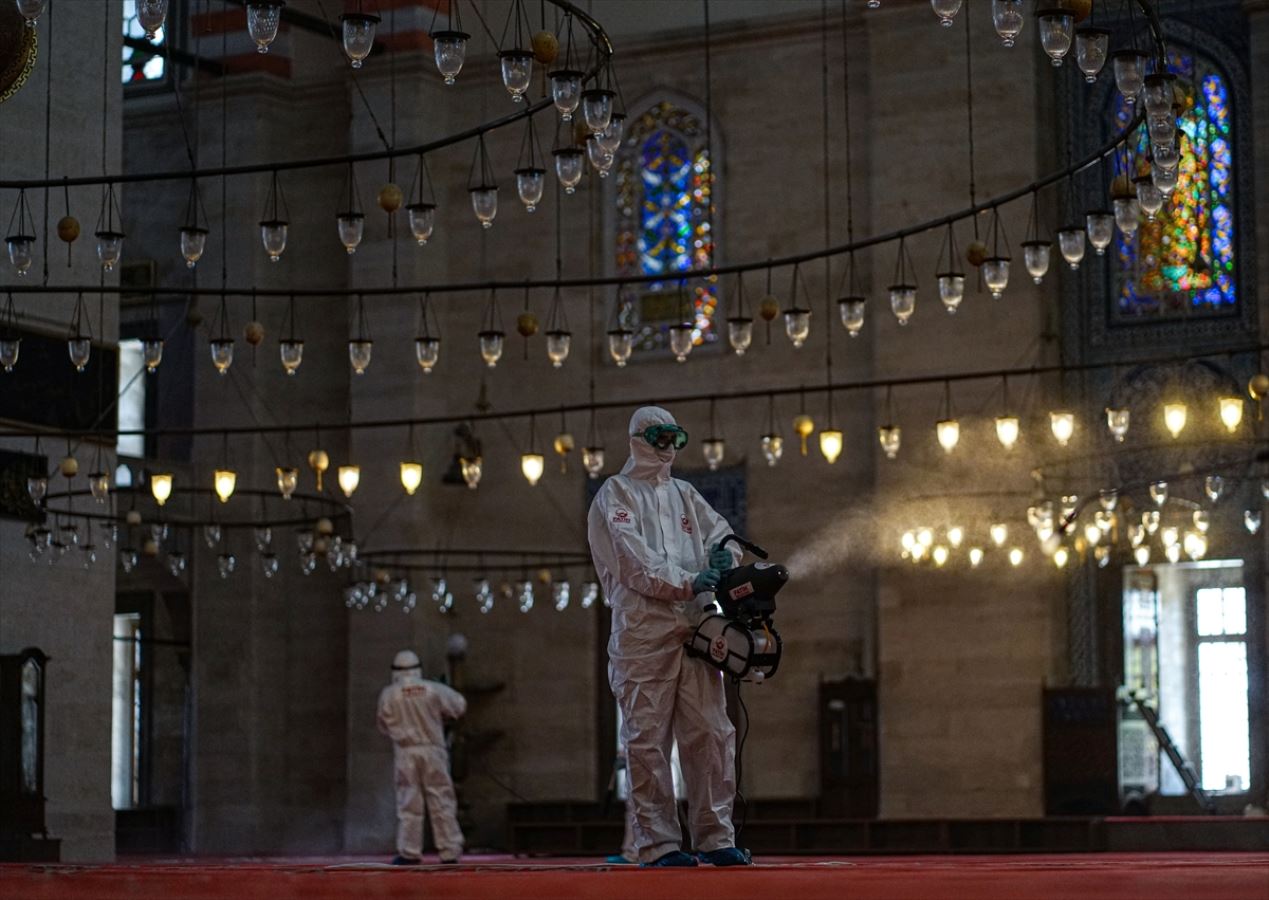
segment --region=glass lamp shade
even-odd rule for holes
[[[937,275],[940,298],[949,314],[954,314],[962,301],[964,296],[965,277],[963,273],[955,272],[948,272]]]
[[[866,300],[861,297],[846,297],[838,300],[839,315],[843,326],[851,337],[856,337],[861,333],[865,320]]]
[[[344,52],[354,69],[361,68],[365,59],[370,55],[374,45],[377,26],[380,20],[378,16],[362,13],[346,13],[340,17],[342,25],[342,44]]]
[[[418,364],[424,373],[430,373],[436,365],[439,359],[440,347],[440,338],[428,336],[426,337],[419,337],[415,339],[416,357]]]
[[[900,326],[905,326],[914,314],[917,296],[917,288],[913,285],[902,284],[889,286],[888,292],[892,311]]]
[[[1258,533],[1262,524],[1262,512],[1259,510],[1244,510],[1244,525],[1246,529],[1250,534],[1254,535]]]
[[[39,17],[43,12],[47,4],[47,0],[17,0],[17,9],[19,13],[25,20],[26,26],[32,28],[36,26]]]
[[[1145,175],[1134,180],[1139,208],[1144,212],[1149,220],[1153,221],[1163,205],[1164,199],[1163,192],[1155,185],[1151,176]]]
[[[7,248],[10,261],[19,275],[25,275],[32,265],[33,259],[34,237],[29,235],[16,234],[6,237]]]
[[[1072,438],[1075,430],[1075,416],[1073,412],[1065,410],[1050,411],[1050,422],[1051,432],[1061,447],[1066,447]]]
[[[1182,402],[1172,402],[1164,405],[1163,410],[1164,425],[1174,439],[1178,438],[1185,427],[1188,419],[1188,409],[1186,404]]]
[[[594,135],[598,144],[610,153],[615,153],[618,149],[624,136],[626,116],[622,113],[614,112],[607,127]]]
[[[834,464],[841,454],[843,447],[843,435],[840,430],[832,428],[822,430],[819,434],[819,441],[821,453],[829,464]]]
[[[409,225],[412,234],[419,246],[425,245],[433,234],[435,221],[435,205],[430,203],[418,203],[407,206],[407,212]]]
[[[1050,267],[1052,244],[1048,241],[1035,240],[1023,242],[1024,264],[1029,274],[1037,285],[1041,284]]]
[[[1105,65],[1108,56],[1110,33],[1108,29],[1092,26],[1082,26],[1076,30],[1075,39],[1076,63],[1088,83],[1094,83]]]
[[[1152,501],[1159,507],[1165,506],[1169,493],[1169,486],[1167,481],[1156,481],[1149,485],[1149,495]],[[1152,511],[1151,520],[1157,528],[1158,516],[1158,511]],[[1153,534],[1154,528],[1147,522],[1147,530]]]
[[[502,79],[504,86],[510,94],[514,102],[518,103],[523,102],[525,93],[529,87],[531,82],[534,55],[532,51],[520,49],[512,49],[499,52]]]
[[[1131,413],[1128,408],[1113,408],[1109,407],[1105,409],[1108,429],[1117,443],[1123,443],[1130,426]]]
[[[1119,491],[1110,487],[1109,489],[1103,489],[1099,491],[1099,504],[1106,513],[1112,512],[1117,508]]]
[[[728,327],[728,337],[729,343],[736,355],[743,355],[752,344],[753,320],[748,317],[738,316],[727,319]]]
[[[148,40],[154,40],[158,32],[163,28],[168,9],[168,0],[137,0],[136,7],[137,22],[141,25]]]
[[[601,132],[609,126],[613,112],[613,102],[616,95],[612,90],[593,88],[582,92],[581,99],[582,118],[589,132],[596,133]]]
[[[1184,537],[1182,542],[1183,548],[1186,554],[1191,560],[1196,561],[1205,557],[1208,549],[1208,541],[1205,535],[1197,532],[1187,532]]]
[[[143,362],[148,373],[152,373],[156,371],[162,360],[164,348],[164,341],[159,338],[147,338],[142,341],[142,350]]]
[[[166,562],[168,570],[174,577],[178,577],[185,571],[187,563],[185,556],[180,550],[174,550],[168,553]]]
[[[230,338],[218,338],[210,341],[209,345],[212,361],[219,374],[225,375],[232,364],[234,357],[234,340]]]
[[[939,444],[947,453],[951,453],[959,443],[960,429],[958,419],[944,419],[936,422],[936,436]]]
[[[1007,257],[989,257],[982,263],[982,271],[985,283],[994,299],[1000,299],[1008,284],[1011,260]]]
[[[284,0],[247,0],[247,29],[249,35],[256,45],[257,52],[266,53],[278,34],[282,7],[285,5]]]
[[[537,486],[544,472],[544,458],[542,454],[531,451],[521,455],[521,472],[530,486]]]
[[[304,340],[279,340],[279,352],[281,364],[287,376],[293,376],[301,365],[303,357]]]
[[[1069,226],[1058,230],[1057,234],[1060,253],[1073,271],[1077,270],[1086,253],[1086,234],[1083,228]]]
[[[991,0],[993,24],[1005,47],[1012,48],[1024,25],[1023,4],[1022,0]]]
[[[1115,197],[1112,202],[1115,221],[1121,232],[1125,237],[1130,237],[1137,231],[1141,209],[1137,199],[1135,195]]]
[[[505,333],[501,331],[480,331],[478,335],[480,355],[485,363],[489,368],[494,368],[502,355],[505,341]]]
[[[289,222],[282,220],[264,220],[259,223],[261,234],[262,243],[271,262],[277,262],[286,248]]]
[[[630,359],[633,349],[633,332],[626,329],[614,329],[607,332],[609,353],[615,364],[620,368],[624,367]]]
[[[1211,520],[1211,515],[1209,511],[1205,509],[1193,510],[1192,517],[1192,522],[1199,533],[1206,534],[1210,528]]]
[[[1050,57],[1053,67],[1061,66],[1064,58],[1072,47],[1074,28],[1074,17],[1070,11],[1051,7],[1038,10],[1036,14],[1039,34],[1042,49]]]
[[[366,339],[356,339],[348,341],[349,360],[355,374],[363,375],[371,362],[373,346],[373,341]]]
[[[105,503],[109,496],[110,486],[110,476],[104,472],[93,472],[88,475],[90,492],[95,501],[99,503]]]
[[[702,451],[706,464],[710,471],[715,471],[723,461],[725,454],[725,443],[724,439],[715,437],[708,437],[702,441]]]
[[[584,169],[584,151],[575,147],[565,147],[553,151],[557,177],[567,194],[573,194],[581,179]]]
[[[1086,217],[1086,227],[1088,238],[1098,256],[1104,255],[1113,238],[1113,232],[1115,224],[1115,217],[1112,212],[1104,210],[1096,210],[1088,213]]]
[[[355,212],[345,212],[337,214],[337,230],[339,239],[348,254],[354,254],[363,237],[365,220],[364,214]]]
[[[582,453],[582,460],[583,466],[589,478],[593,479],[597,478],[602,471],[604,465],[605,457],[604,448],[601,446],[584,447]]]
[[[1128,48],[1115,51],[1111,56],[1116,85],[1127,104],[1135,104],[1138,95],[1144,87],[1144,72],[1148,57],[1139,50]]]
[[[670,348],[679,363],[685,362],[693,347],[693,327],[689,324],[678,324],[670,327]]]
[[[1236,396],[1224,396],[1219,398],[1219,412],[1221,422],[1230,434],[1234,434],[1238,429],[1243,419],[1244,405],[1243,398]]]
[[[1223,494],[1225,482],[1223,477],[1219,475],[1211,475],[1204,478],[1204,491],[1209,500],[1214,504],[1217,503]]]
[[[279,492],[283,499],[289,500],[296,489],[298,485],[298,469],[294,467],[280,466],[275,469],[277,485]]]
[[[951,27],[957,14],[962,6],[962,0],[931,0],[931,6],[935,15],[939,17],[940,24],[944,27]]]
[[[780,461],[783,451],[783,440],[782,436],[776,433],[767,433],[761,439],[761,451],[766,462],[769,467],[773,467]]]
[[[811,311],[794,307],[784,312],[786,334],[795,348],[801,348],[809,336],[810,328]]]
[[[208,232],[205,228],[187,226],[180,229],[180,252],[185,261],[188,268],[194,269],[204,253]]]
[[[1001,548],[1008,538],[1008,526],[1004,523],[992,523],[989,528],[989,535],[994,545]]]
[[[1175,172],[1179,164],[1180,158],[1179,151],[1175,143],[1163,143],[1155,145],[1153,153],[1154,164],[1171,172]],[[1164,176],[1165,181],[1172,176]]]
[[[518,196],[528,212],[534,212],[541,201],[544,192],[545,180],[545,170],[541,168],[530,167],[515,169]]]
[[[438,71],[442,76],[446,85],[453,85],[464,64],[467,44],[470,35],[460,31],[438,31],[431,34],[434,46],[434,58]]]
[[[1176,120],[1170,109],[1161,114],[1147,114],[1147,129],[1150,140],[1153,146],[1170,145],[1175,144],[1177,131]]]
[[[73,337],[68,340],[68,355],[77,372],[83,372],[89,362],[91,353],[91,340],[86,337]]]
[[[337,479],[341,490],[346,497],[350,498],[357,489],[360,481],[360,468],[356,465],[348,465],[338,467],[337,474]]]
[[[119,232],[109,231],[102,231],[94,233],[97,240],[96,249],[99,260],[104,271],[108,272],[113,271],[121,256],[122,246],[125,235]]]
[[[477,488],[482,476],[483,470],[483,459],[479,456],[474,457],[460,457],[460,470],[462,477],[468,488],[473,490]]]
[[[586,141],[586,154],[592,166],[601,178],[607,177],[614,162],[614,155],[600,141],[597,135],[590,135]]]
[[[496,185],[482,185],[469,189],[473,210],[483,228],[490,228],[496,216],[498,207],[498,189]]]
[[[173,485],[173,477],[171,473],[151,473],[150,478],[150,486],[152,495],[159,506],[163,506],[171,496]]]
[[[423,468],[421,464],[415,461],[401,461],[399,468],[400,481],[408,496],[413,496],[421,484]]]
[[[1175,80],[1175,76],[1169,73],[1155,73],[1145,77],[1143,81],[1142,99],[1148,114],[1152,116],[1171,116],[1174,99],[1173,92],[1173,84]]]
[[[1164,203],[1176,188],[1179,176],[1176,166],[1162,166],[1156,159],[1152,165],[1150,178],[1153,184],[1159,189],[1163,196]]]
[[[552,330],[545,333],[547,355],[554,368],[560,368],[568,357],[571,347],[571,332],[560,330]]]
[[[886,424],[878,427],[878,438],[880,446],[888,459],[895,459],[900,451],[902,434],[901,427],[893,424]]]
[[[12,372],[19,358],[20,352],[21,339],[16,337],[0,337],[0,365],[6,373]]]
[[[1010,414],[995,417],[995,429],[998,440],[1005,450],[1012,449],[1018,441],[1020,434],[1020,421],[1018,417]]]
[[[562,69],[550,72],[549,75],[552,99],[562,122],[570,122],[581,101],[582,81],[583,73],[575,70]]]
[[[213,482],[214,490],[221,503],[227,503],[234,492],[236,485],[236,472],[228,469],[218,469],[214,471]]]

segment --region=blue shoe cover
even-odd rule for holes
[[[616,854],[606,857],[605,863],[611,865],[633,865],[636,861],[628,858],[621,854]]]
[[[698,864],[696,859],[688,854],[681,851],[672,851],[663,855],[653,862],[641,864],[641,867],[696,867]]]
[[[713,851],[699,853],[698,856],[701,861],[718,867],[744,865],[752,865],[751,855],[749,851],[741,848],[731,847],[718,849]]]

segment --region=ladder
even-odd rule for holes
[[[1131,702],[1135,705],[1185,785],[1189,793],[1203,811],[1209,814],[1216,814],[1217,810],[1209,794],[1202,788],[1200,780],[1193,764],[1185,759],[1164,726],[1160,723],[1155,709],[1144,701],[1144,695],[1136,692],[1131,695]]]

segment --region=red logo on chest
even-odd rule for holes
[[[612,518],[612,522],[616,524],[629,524],[631,521],[630,513],[626,510],[622,509],[616,509]]]
[[[686,515],[681,515],[681,528],[683,532],[689,535],[693,533],[693,528],[690,521]]]

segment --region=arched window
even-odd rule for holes
[[[1233,125],[1227,80],[1211,62],[1195,53],[1172,52],[1168,69],[1176,75],[1175,90],[1181,108],[1177,119],[1180,156],[1177,188],[1153,222],[1143,218],[1137,233],[1129,238],[1118,232],[1116,246],[1118,265],[1111,270],[1115,318],[1121,321],[1146,320],[1154,321],[1233,312],[1238,304],[1235,228],[1236,201],[1233,177]],[[1149,145],[1144,131],[1139,131],[1133,155],[1134,175],[1149,174]],[[1116,92],[1112,105],[1113,125],[1122,131],[1136,112]]]
[[[717,306],[717,288],[713,282],[684,285],[673,277],[675,273],[710,265],[717,258],[710,201],[715,188],[714,171],[707,146],[703,117],[675,102],[663,99],[632,118],[617,156],[614,173],[616,189],[615,270],[617,275],[664,275],[666,279],[625,287],[618,299],[618,319],[635,332],[638,350],[660,350],[668,345],[668,328],[688,316],[695,325],[694,341],[698,345],[715,340],[713,319]]]

